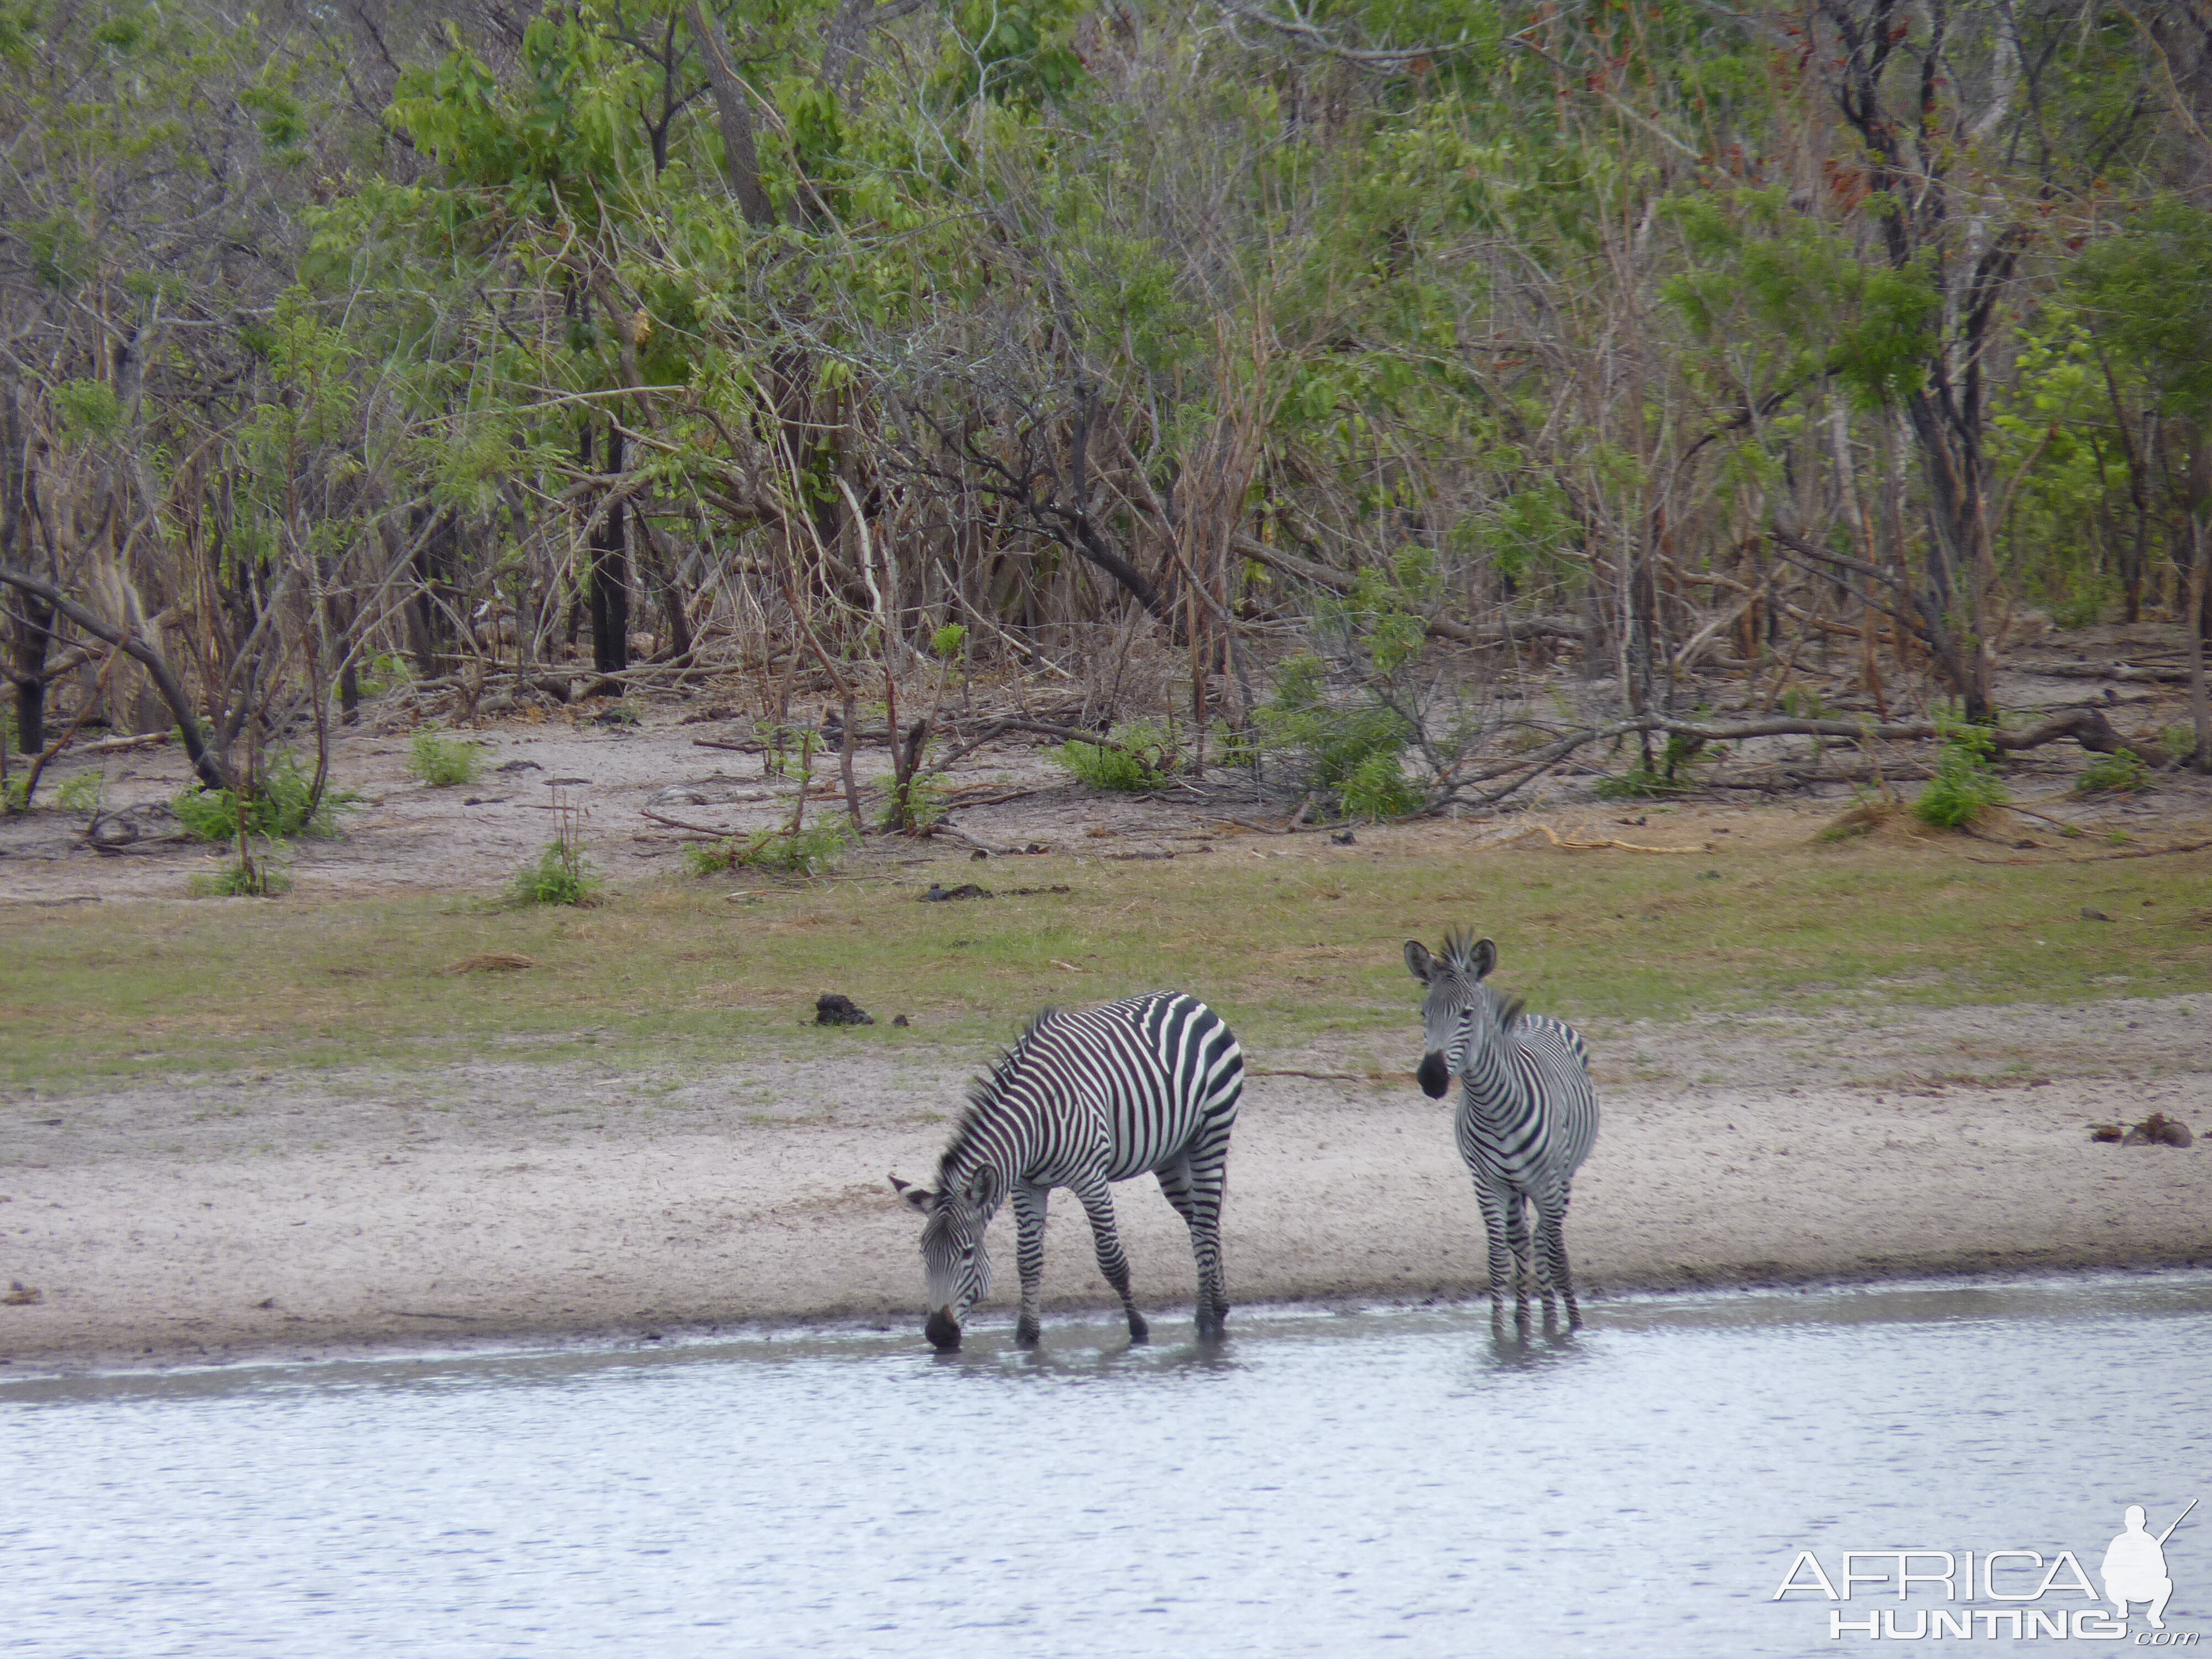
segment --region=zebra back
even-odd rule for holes
[[[1186,994],[1152,991],[1084,1011],[1046,1008],[970,1088],[969,1105],[954,1130],[940,1165],[940,1188],[964,1181],[978,1166],[1053,1183],[1103,1162],[1107,1179],[1121,1180],[1188,1155],[1199,1158],[1225,1146],[1241,1095],[1243,1058],[1233,1033],[1207,1006]]]

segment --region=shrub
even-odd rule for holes
[[[443,738],[434,732],[424,732],[415,734],[410,745],[409,770],[419,781],[434,787],[477,782],[482,774],[485,751],[481,743]]]
[[[1923,823],[1940,828],[1958,828],[1966,825],[1988,809],[2005,803],[2009,791],[1988,763],[1995,747],[1986,733],[1972,726],[1955,729],[1944,746],[1936,773],[1911,809]]]
[[[1411,723],[1390,706],[1369,699],[1341,703],[1328,696],[1328,665],[1320,657],[1307,655],[1290,659],[1279,670],[1273,696],[1253,712],[1262,745],[1282,757],[1302,786],[1349,812],[1377,806],[1376,816],[1395,816],[1414,810],[1419,804],[1412,785],[1404,780],[1400,763],[1414,733]],[[1353,805],[1353,794],[1368,805]]]
[[[548,843],[535,863],[526,865],[518,872],[511,892],[518,903],[580,906],[593,903],[601,884],[577,842],[564,834]]]
[[[1342,810],[1348,816],[1362,817],[1370,821],[1407,816],[1418,811],[1425,804],[1423,795],[1406,775],[1399,756],[1394,753],[1370,754],[1343,782],[1339,792]]]
[[[2110,755],[2094,757],[2075,784],[2075,793],[2085,794],[2106,792],[2140,793],[2152,787],[2150,770],[2132,750],[2124,749]]]
[[[83,772],[70,777],[60,785],[56,794],[57,804],[66,811],[98,811],[104,789],[104,775],[97,772]]]
[[[325,790],[320,802],[309,812],[313,779],[288,750],[266,759],[243,816],[245,832],[271,841],[287,839],[302,833],[327,837],[338,834],[337,814],[358,800],[355,792]],[[173,799],[172,809],[189,835],[210,842],[234,841],[241,830],[240,798],[231,790],[210,790],[197,782]]]
[[[1176,749],[1159,728],[1149,721],[1136,721],[1100,743],[1069,739],[1053,756],[1056,762],[1085,785],[1103,790],[1134,793],[1157,788],[1169,782],[1179,759]]]
[[[687,847],[684,856],[693,873],[703,877],[744,867],[798,874],[823,874],[834,868],[848,851],[852,839],[848,827],[834,818],[799,830],[768,830],[741,841],[735,837]]]

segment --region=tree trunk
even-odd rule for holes
[[[605,675],[627,670],[629,617],[629,574],[627,545],[627,503],[618,500],[605,512],[592,538],[588,596],[592,632],[595,669]],[[607,472],[617,476],[624,465],[623,441],[619,427],[609,422]],[[585,465],[591,465],[591,430],[587,416],[585,434]]]

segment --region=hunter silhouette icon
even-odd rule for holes
[[[2101,1572],[2107,1596],[2122,1621],[2127,1620],[2131,1601],[2148,1602],[2148,1622],[2152,1629],[2164,1629],[2163,1613],[2172,1594],[2172,1584],[2166,1565],[2162,1546],[2197,1504],[2193,1499],[2165,1532],[2153,1536],[2146,1529],[2146,1511],[2142,1505],[2129,1505],[2124,1515],[2125,1530],[2112,1540],[2103,1559]]]

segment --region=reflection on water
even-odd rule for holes
[[[1152,1346],[1129,1349],[1118,1321],[1049,1326],[1041,1352],[981,1329],[957,1356],[933,1355],[916,1332],[0,1383],[0,1654],[901,1654],[946,1638],[1009,1654],[1777,1655],[1831,1650],[1826,1604],[1771,1599],[1799,1549],[2074,1549],[2094,1566],[2128,1502],[2169,1516],[2212,1474],[2212,1414],[2200,1386],[2212,1334],[2212,1275],[2183,1273],[1983,1286],[1633,1300],[1598,1305],[1583,1332],[1495,1340],[1482,1310],[1243,1313],[1225,1346],[1178,1340],[1164,1317]],[[2212,1625],[2212,1522],[2169,1543],[2176,1631]]]

